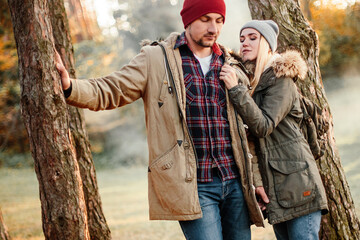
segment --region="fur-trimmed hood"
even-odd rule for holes
[[[268,66],[273,68],[276,77],[278,78],[285,77],[289,77],[295,79],[299,79],[304,80],[306,76],[308,70],[306,62],[304,60],[299,52],[294,50],[289,50],[281,54],[275,54],[271,59],[268,65]]]
[[[295,50],[288,50],[281,54],[277,53],[271,58],[264,71],[266,71],[269,67],[273,68],[275,76],[278,78],[285,77],[289,77],[295,80],[300,79],[302,80],[305,79],[308,69],[306,63],[299,52]],[[234,52],[230,52],[231,56],[238,61],[243,63],[245,67],[249,72],[251,74],[255,71],[255,65],[254,61],[248,61],[244,62],[239,54]],[[249,77],[253,77],[251,75]]]

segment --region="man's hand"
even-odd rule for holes
[[[256,187],[255,192],[255,193],[257,196],[259,206],[262,211],[264,211],[266,208],[266,204],[270,203],[269,202],[269,200],[266,193],[265,192],[264,188],[262,187]]]
[[[224,64],[221,70],[220,75],[220,80],[224,81],[225,84],[227,89],[230,89],[235,86],[238,85],[238,81],[236,73],[234,68],[232,67],[228,64]]]
[[[55,62],[57,70],[59,73],[61,77],[62,86],[63,90],[67,90],[71,85],[71,81],[69,77],[69,75],[61,59],[61,57],[57,51],[55,49]]]

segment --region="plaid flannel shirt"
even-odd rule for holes
[[[186,90],[186,119],[196,150],[198,163],[197,174],[197,180],[200,182],[212,182],[212,168],[217,167],[221,173],[223,181],[236,178],[239,174],[237,167],[235,163],[231,145],[231,140],[229,124],[227,117],[227,112],[225,86],[223,82],[219,78],[219,74],[223,65],[224,61],[223,53],[216,43],[212,46],[213,54],[211,61],[209,72],[204,76],[199,62],[188,47],[184,31],[177,40],[174,49],[179,48],[182,60],[182,65]]]

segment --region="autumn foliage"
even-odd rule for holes
[[[20,101],[20,86],[18,82],[18,68],[17,61],[18,61],[15,42],[14,40],[10,14],[6,0],[0,0],[0,11],[1,15],[0,20],[0,152],[4,151],[6,147],[8,151],[25,152],[29,150],[26,132],[20,117],[20,109],[19,105]],[[0,167],[1,165],[1,158],[0,160]]]
[[[341,5],[327,1],[310,1],[311,22],[319,36],[320,46],[320,52],[319,61],[323,77],[339,77],[345,72],[353,72],[358,69],[360,62],[360,3],[348,4],[346,8]]]

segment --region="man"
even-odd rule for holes
[[[237,115],[228,99],[224,84],[219,79],[220,70],[224,63],[232,60],[226,50],[221,48],[216,42],[225,20],[225,4],[223,0],[185,0],[181,14],[185,29],[182,34],[172,33],[165,41],[142,48],[140,53],[119,71],[102,78],[86,80],[70,80],[59,58],[57,68],[61,75],[64,92],[68,103],[75,106],[95,110],[111,109],[125,105],[142,98],[144,102],[149,151],[148,183],[149,187],[149,212],[151,220],[178,220],[187,239],[207,240],[230,239],[250,239],[250,222],[263,226],[263,219],[255,198],[250,159],[245,132],[241,118]],[[165,56],[159,44],[164,47]]]

